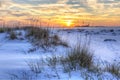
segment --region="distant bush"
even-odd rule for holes
[[[15,28],[5,27],[1,27],[0,29],[0,33],[7,32],[9,32],[13,30]]]
[[[0,28],[0,33],[3,33],[5,31],[4,28]]]
[[[17,39],[17,34],[13,31],[12,30],[9,34],[9,39],[10,39],[12,40]]]
[[[114,32],[113,28],[112,30],[111,28],[110,32]]]

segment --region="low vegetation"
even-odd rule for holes
[[[0,33],[3,33],[4,32],[4,28],[0,28]]]
[[[0,29],[0,33],[7,32],[11,31],[12,29],[13,28],[5,27],[1,27]]]
[[[28,31],[27,36],[30,37],[32,36],[33,37],[36,39],[40,40],[41,39],[45,39],[49,37],[49,30],[44,28],[32,28],[32,27],[28,29]]]
[[[55,69],[59,62],[59,57],[58,57],[54,55],[55,56],[49,57],[46,59],[47,63],[47,65],[53,68],[54,69]]]
[[[44,61],[41,59],[42,60],[32,61],[27,62],[28,65],[31,71],[37,75],[41,73],[44,68],[43,65],[44,67]]]
[[[106,66],[105,70],[108,72],[109,72],[114,75],[120,78],[120,65],[115,63],[111,64],[110,64]]]
[[[10,80],[36,80],[36,76],[30,72],[28,71],[19,71],[19,73],[14,73],[10,74],[12,73],[9,74],[10,78]]]
[[[48,48],[51,46],[56,46],[61,45],[67,47],[68,47],[67,43],[60,40],[59,36],[57,35],[51,35],[50,30],[47,28],[39,28],[33,27],[35,28],[28,28],[27,31],[27,35],[26,35],[29,40],[30,40],[34,47],[35,45],[37,48],[41,47],[46,50]]]
[[[17,39],[17,35],[16,32],[12,31],[9,33],[9,39],[13,40],[16,39]]]
[[[54,55],[52,57],[48,57],[46,60],[47,65],[53,70],[51,71],[54,71],[56,76],[57,76],[58,79],[60,79],[60,78],[57,68],[59,64],[59,57],[58,57]]]
[[[93,64],[93,54],[89,52],[91,51],[87,48],[87,47],[79,45],[75,47],[69,51],[68,50],[67,56],[61,58],[61,62],[64,66],[67,65],[68,65],[71,70],[74,70],[82,68],[80,67],[87,68],[89,69]]]

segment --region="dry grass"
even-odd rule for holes
[[[27,37],[28,35],[28,37],[31,36],[35,38],[36,39],[41,40],[39,39],[44,39],[49,37],[49,30],[44,28],[36,28],[38,27],[34,28],[34,26],[32,29],[32,27],[28,29]]]
[[[56,67],[59,62],[59,58],[57,56],[53,55],[52,57],[49,57],[45,60],[47,61],[47,65],[53,68],[53,69],[56,68]]]
[[[40,74],[44,68],[44,62],[41,58],[41,60],[32,61],[28,62],[27,63],[31,71],[35,73],[36,74]]]
[[[46,50],[50,47],[52,46],[56,46],[61,45],[67,47],[68,47],[67,43],[64,42],[60,40],[59,36],[57,35],[51,35],[50,30],[51,29],[45,28],[38,28],[35,27],[31,28],[27,28],[27,36],[30,41],[31,41],[32,45],[37,47],[37,48],[41,47]]]
[[[110,64],[106,66],[105,70],[108,72],[109,72],[114,75],[118,77],[120,77],[120,65],[118,64],[117,64],[113,63],[115,64]]]
[[[63,41],[61,41],[60,37],[57,35],[53,35],[51,38],[51,44],[56,46],[61,45],[65,47],[69,47],[67,43]]]
[[[78,47],[76,47],[73,49],[69,51],[68,52],[66,57],[62,58],[61,59],[61,63],[65,65],[67,64],[71,70],[75,70],[80,68],[81,67],[86,68],[90,68],[93,64],[93,54],[90,53],[88,48],[84,47],[76,46]]]
[[[10,80],[36,80],[36,77],[32,74],[30,72],[24,71],[19,71],[18,73],[14,73],[10,74],[12,73],[9,74],[10,78]]]
[[[59,63],[59,57],[58,57],[54,55],[53,56],[46,59],[47,63],[47,64],[50,68],[51,66],[52,72],[53,70],[58,78],[59,79],[60,79],[59,72],[58,74],[57,67]]]
[[[34,28],[31,27],[29,28],[27,28],[27,38],[29,39],[33,46],[38,47],[38,48],[41,47],[45,49],[49,46],[49,30],[47,29],[42,28],[38,28],[32,27]]]

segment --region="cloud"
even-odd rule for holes
[[[15,12],[17,13],[13,12],[9,14],[16,17],[26,16],[30,16],[30,14],[26,12],[21,12],[23,13],[19,12]]]
[[[75,20],[84,19],[86,18],[90,20],[91,19],[97,20],[101,20],[108,19],[109,17],[113,18],[116,17],[120,17],[120,0],[3,0],[5,1],[1,0],[0,1],[3,1],[0,4],[0,16],[4,16],[19,17],[25,17],[25,16],[29,18],[31,16],[39,16],[40,18],[49,19],[59,20],[63,21],[67,19]]]
[[[109,11],[109,15],[110,14],[116,11],[114,8],[119,8],[119,4],[120,4],[119,2],[120,0],[61,0],[63,1],[59,0],[9,0],[10,5],[11,4],[8,8],[6,7],[3,9],[6,10],[6,14],[8,12],[7,10],[11,11],[11,13],[16,12],[18,11],[17,15],[16,13],[13,15],[18,16],[26,16],[26,12],[32,15],[47,16],[61,16],[69,14],[72,14],[73,16],[80,15],[97,15],[101,16],[99,15],[104,15],[108,13]],[[112,11],[110,11],[111,9],[109,8],[112,8]],[[107,4],[110,3],[112,4]]]
[[[46,4],[52,4],[57,3],[57,0],[13,0],[13,2],[20,4],[29,4],[33,5]]]
[[[74,8],[83,8],[88,9],[89,8],[87,0],[69,0],[65,3],[69,5],[70,5]]]
[[[0,0],[0,9],[3,8],[5,8],[9,6],[10,4],[11,6],[11,0]]]
[[[116,3],[120,2],[120,0],[97,0],[99,4],[100,3],[106,3],[107,4],[112,3]]]

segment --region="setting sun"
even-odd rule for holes
[[[67,26],[71,26],[72,22],[73,21],[69,20],[66,22]]]

